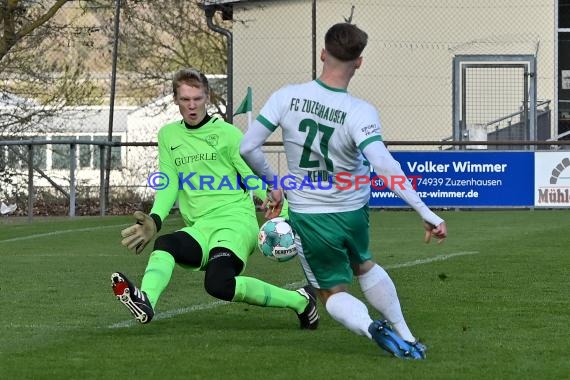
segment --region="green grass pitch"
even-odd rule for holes
[[[570,212],[560,210],[510,211],[449,211],[441,213],[448,223],[449,237],[444,244],[424,245],[422,224],[415,213],[403,211],[371,211],[371,248],[378,262],[385,267],[395,281],[408,325],[429,347],[427,361],[403,361],[383,355],[373,342],[351,333],[331,319],[320,304],[321,324],[317,331],[300,331],[293,311],[218,302],[202,289],[203,274],[176,268],[170,285],[158,303],[156,320],[148,325],[134,324],[125,308],[112,296],[110,274],[119,269],[139,284],[150,249],[137,257],[120,246],[120,230],[132,222],[129,217],[57,218],[26,223],[0,218],[0,378],[7,379],[407,379],[561,379],[570,377],[570,313],[569,280]],[[305,281],[297,260],[284,263],[272,262],[255,252],[245,273],[292,289]],[[179,217],[171,216],[162,231],[169,232],[181,226]],[[360,296],[356,282],[351,289]]]

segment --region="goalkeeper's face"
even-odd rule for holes
[[[181,84],[177,91],[177,94],[174,98],[174,102],[179,108],[180,113],[186,123],[193,126],[198,124],[203,120],[206,115],[206,106],[208,97],[204,87],[196,87],[185,84]]]

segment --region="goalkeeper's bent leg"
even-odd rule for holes
[[[172,255],[165,251],[156,250],[151,253],[148,261],[142,281],[141,290],[145,292],[153,308],[155,308],[157,302],[161,294],[168,284],[175,266],[175,261]]]
[[[294,310],[299,314],[304,311],[308,303],[307,299],[295,291],[284,289],[255,278],[243,276],[238,276],[234,278],[236,282],[235,289],[235,293],[232,301],[237,302],[243,302],[254,305],[268,307],[288,308]]]

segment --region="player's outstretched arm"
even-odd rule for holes
[[[428,244],[431,240],[434,235],[440,244],[447,236],[447,228],[444,220],[437,215],[427,207],[409,182],[405,181],[402,185],[404,187],[396,186],[390,189],[415,210],[423,218],[425,231],[424,240]],[[377,173],[389,178],[402,178],[406,176],[402,170],[400,164],[393,157],[381,141],[376,141],[371,143],[364,148],[363,152],[366,157],[371,163]]]
[[[262,124],[256,120],[252,124],[244,136],[240,145],[240,154],[244,160],[257,176],[265,180],[270,186],[266,197],[263,206],[266,211],[265,216],[267,220],[280,215],[282,209],[284,200],[284,194],[282,189],[273,188],[270,182],[278,178],[271,168],[261,148],[263,144],[271,134],[273,132],[269,130]]]
[[[270,166],[261,148],[263,144],[271,134],[272,132],[266,128],[263,124],[256,120],[251,125],[241,141],[240,146],[240,154],[241,156],[247,164],[258,177],[272,180],[272,179],[276,178],[276,175]]]
[[[135,224],[122,230],[121,234],[123,238],[122,245],[133,251],[137,254],[140,254],[157,233],[157,226],[155,220],[150,216],[141,211],[135,211],[134,216],[136,220]]]

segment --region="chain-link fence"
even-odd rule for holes
[[[538,97],[542,99],[554,99],[554,91],[552,57],[554,53],[553,28],[554,1],[537,2],[533,0],[490,2],[428,0],[420,2],[412,0],[393,1],[341,0],[320,0],[316,1],[296,1],[240,2],[234,6],[234,19],[242,21],[234,24],[234,94],[244,94],[246,86],[252,86],[254,93],[254,107],[257,112],[271,92],[288,83],[307,81],[320,74],[320,56],[325,31],[334,23],[349,20],[365,30],[369,35],[369,42],[363,54],[364,62],[353,78],[348,91],[369,101],[380,110],[385,140],[439,140],[453,136],[452,119],[453,111],[452,80],[453,58],[457,55],[532,55],[537,57]]]
[[[172,105],[170,82],[172,73],[183,66],[194,66],[208,74],[214,88],[210,112],[221,114],[243,130],[247,129],[247,117],[225,114],[243,99],[249,86],[253,89],[253,116],[273,91],[286,84],[311,80],[320,74],[320,53],[325,32],[333,23],[347,21],[355,23],[370,35],[363,66],[358,70],[349,88],[351,93],[367,100],[379,109],[383,126],[383,136],[392,149],[441,149],[461,139],[454,137],[454,111],[463,107],[453,101],[453,58],[460,55],[524,55],[536,58],[536,99],[549,116],[556,99],[555,66],[552,58],[556,52],[555,30],[557,1],[511,0],[495,1],[401,0],[317,0],[241,1],[144,2],[117,1],[70,2],[58,11],[50,24],[34,33],[1,58],[0,141],[33,140],[33,163],[30,171],[28,144],[0,144],[0,200],[6,203],[17,202],[21,213],[25,216],[31,198],[37,214],[70,214],[71,182],[76,184],[76,215],[101,213],[101,174],[107,160],[100,161],[99,148],[103,142],[122,144],[111,148],[109,204],[103,207],[105,213],[128,213],[152,200],[154,193],[147,183],[148,175],[157,170],[156,147],[127,145],[155,142],[158,129],[168,121],[179,118],[178,109]],[[519,140],[530,135],[518,132],[509,137],[505,128],[519,122],[520,115],[511,108],[520,106],[520,102],[502,112],[501,99],[483,96],[478,104],[471,103],[464,108],[482,107],[477,117],[470,113],[472,125],[499,120],[486,132],[507,139]],[[282,174],[286,173],[286,160],[279,145],[266,147],[273,165]],[[511,82],[512,69],[502,78],[469,79],[505,87]],[[75,139],[76,171],[70,176],[72,144],[53,144]],[[548,136],[557,136],[555,118],[547,117]],[[28,195],[30,172],[34,180],[32,197]],[[113,31],[118,10],[119,37]],[[111,87],[115,92],[113,107],[109,106]],[[278,144],[281,138],[276,132],[271,141]],[[213,7],[208,18],[203,4]],[[115,38],[119,38],[117,52],[113,50]],[[526,91],[516,82],[517,93]],[[420,143],[441,141],[445,145]],[[117,75],[111,75],[114,61]]]
[[[1,197],[6,209],[13,204],[17,207],[0,213],[29,216],[30,221],[33,216],[67,215],[71,216],[82,215],[128,214],[137,209],[149,210],[156,191],[160,191],[164,177],[157,167],[157,143],[132,142],[126,143],[117,139],[113,144],[102,140],[96,141],[83,138],[76,139],[72,136],[64,137],[57,136],[48,140],[42,137],[29,140],[8,140],[0,141],[0,169],[4,175]],[[265,150],[276,167],[280,167],[279,177],[285,176],[285,155],[283,149],[278,147],[270,147]],[[111,189],[109,201],[104,200],[105,157],[108,149],[111,153],[110,187]]]

